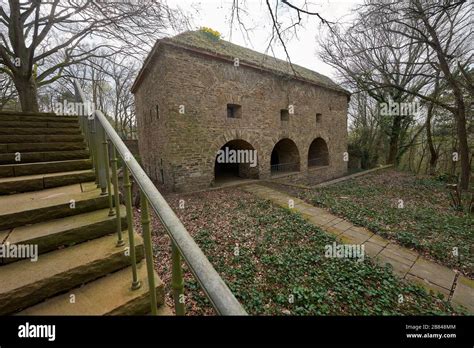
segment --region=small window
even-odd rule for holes
[[[280,111],[280,115],[281,121],[289,121],[289,113],[288,109],[281,109]]]
[[[156,108],[156,118],[159,119],[160,117],[159,109],[159,105],[157,103]]]
[[[316,116],[316,123],[321,123],[322,121],[322,115],[321,113],[317,113]]]
[[[236,104],[227,104],[227,118],[241,118],[241,106]]]

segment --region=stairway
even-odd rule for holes
[[[137,290],[131,290],[132,271],[130,258],[125,248],[129,245],[125,207],[121,207],[121,222],[125,246],[116,247],[116,216],[109,216],[108,195],[102,195],[95,183],[95,176],[89,153],[76,116],[59,116],[49,113],[12,113],[0,112],[0,246],[4,249],[0,259],[0,315],[14,314],[23,315],[142,315],[150,313],[150,304],[143,243],[141,237],[135,233],[135,241],[138,273],[142,286]],[[160,315],[172,314],[164,302],[164,285],[155,273],[156,291]],[[35,250],[39,254],[36,262],[13,255],[13,251]]]

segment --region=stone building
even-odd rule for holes
[[[132,88],[135,98],[141,159],[147,173],[163,187],[175,191],[186,191],[208,188],[231,179],[270,179],[300,182],[316,183],[344,175],[347,170],[347,113],[349,93],[327,77],[315,72],[225,41],[204,30],[184,32],[174,37],[158,40],[145,62]],[[257,157],[256,167],[248,161],[218,161],[218,155],[220,150],[255,150]]]

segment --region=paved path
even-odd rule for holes
[[[298,212],[306,219],[326,232],[334,235],[343,244],[365,244],[365,254],[375,259],[378,263],[383,265],[387,263],[392,264],[394,273],[405,279],[418,283],[427,289],[442,293],[451,301],[464,306],[470,313],[474,313],[474,281],[457,274],[452,270],[422,257],[416,252],[393,243],[373,233],[365,228],[356,226],[351,223],[332,214],[325,210],[306,203],[302,200],[262,185],[253,184],[242,187],[245,191],[250,192],[261,198],[268,199],[280,206],[287,208],[294,206],[294,210]]]

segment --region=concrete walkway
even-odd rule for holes
[[[425,259],[416,252],[393,243],[373,233],[365,228],[356,226],[349,222],[336,216],[325,210],[306,203],[302,200],[262,185],[253,184],[242,187],[242,189],[264,199],[267,199],[278,205],[287,208],[294,206],[294,210],[299,213],[306,219],[326,232],[335,236],[341,244],[364,244],[366,254],[382,265],[388,263],[392,265],[394,273],[404,279],[415,282],[426,288],[445,295],[449,301],[464,306],[470,313],[474,313],[474,281],[463,276],[446,267]]]

